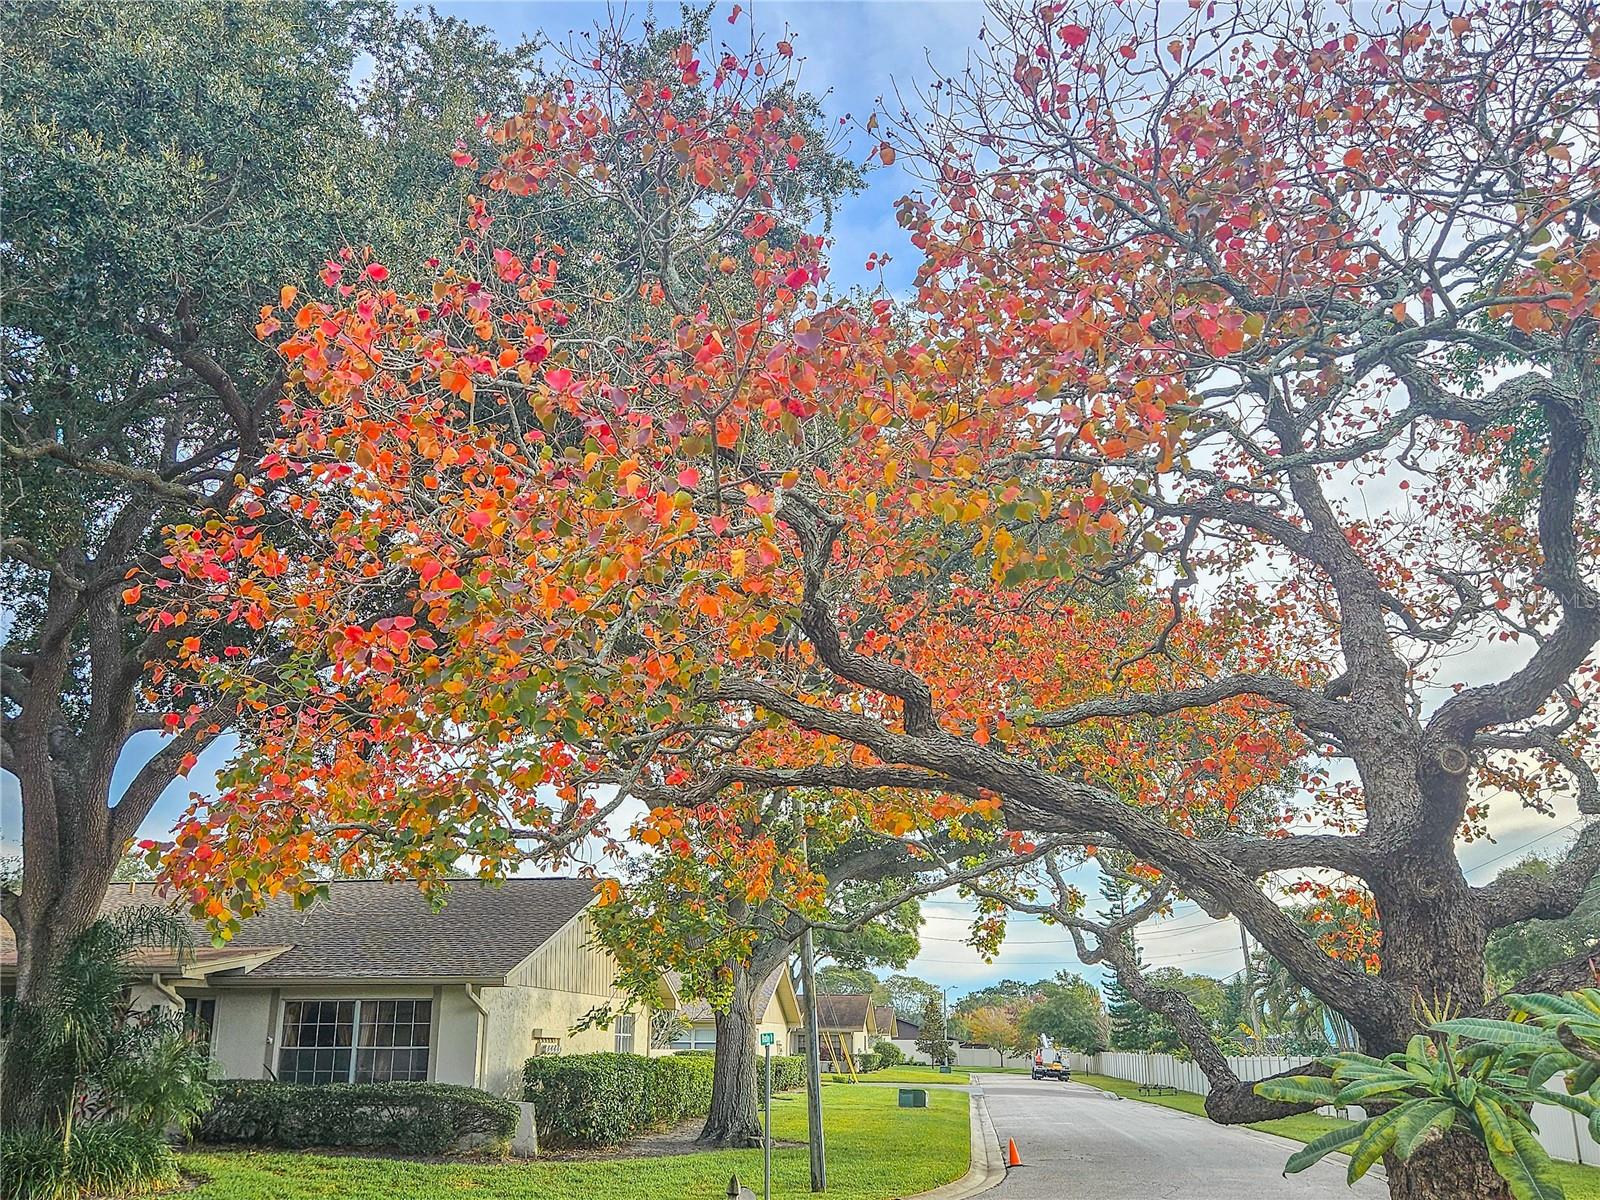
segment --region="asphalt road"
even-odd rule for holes
[[[984,1075],[981,1084],[1001,1147],[1015,1137],[1024,1166],[1010,1169],[1005,1181],[988,1195],[1000,1200],[1306,1200],[1379,1200],[1389,1195],[1380,1170],[1347,1189],[1344,1160],[1336,1155],[1295,1176],[1283,1178],[1281,1165],[1298,1144],[1253,1130],[1225,1127],[1153,1104],[1114,1099],[1086,1085],[1035,1082],[1023,1076]]]

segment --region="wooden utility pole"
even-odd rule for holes
[[[808,926],[802,934],[801,947],[803,998],[806,1031],[808,1136],[810,1157],[810,1181],[812,1192],[824,1192],[827,1185],[821,1094],[820,1039],[815,977],[815,960],[812,929]]]

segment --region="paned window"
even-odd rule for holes
[[[400,999],[396,1000],[298,1000],[285,1002],[278,1071],[280,1081],[297,1083],[424,1081],[428,1078],[431,1024],[431,1000]]]
[[[185,998],[184,1009],[184,1023],[198,1044],[209,1053],[212,1044],[216,1001],[214,997],[192,997]]]
[[[613,1022],[614,1038],[614,1048],[617,1053],[633,1053],[635,1042],[635,1015],[628,1014],[615,1018]]]
[[[674,1051],[694,1050],[714,1051],[716,1044],[716,1030],[714,1024],[691,1026],[669,1044]]]

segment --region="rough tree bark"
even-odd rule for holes
[[[716,1043],[711,1101],[708,1116],[698,1140],[712,1146],[734,1148],[752,1147],[761,1145],[760,1096],[758,1029],[761,1016],[756,1004],[772,971],[782,969],[793,947],[794,940],[775,936],[760,943],[748,963],[730,963],[734,986],[726,1009],[715,1011]]]
[[[92,559],[84,550],[36,559],[35,568],[48,572],[44,614],[27,650],[5,653],[5,697],[13,713],[3,729],[3,765],[17,780],[22,812],[23,876],[0,890],[0,914],[12,928],[18,951],[17,1001],[25,1006],[46,1003],[62,951],[95,920],[119,860],[166,785],[179,775],[186,756],[199,754],[219,732],[209,712],[168,738],[118,795],[113,795],[113,775],[124,748],[136,733],[161,729],[160,718],[142,707],[138,690],[155,638],[130,628],[119,593],[128,564],[144,559],[154,523],[184,496],[196,507],[201,499],[165,477],[152,475],[114,516]],[[48,1100],[21,1069],[0,1071],[0,1124],[49,1123]],[[80,711],[73,693],[82,687],[88,695]],[[240,444],[254,446],[252,432]]]

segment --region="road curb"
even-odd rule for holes
[[[908,1197],[902,1200],[963,1200],[983,1193],[998,1185],[1007,1175],[1000,1149],[997,1134],[988,1110],[981,1084],[969,1087],[969,1127],[971,1142],[969,1171],[960,1179],[931,1190]]]

